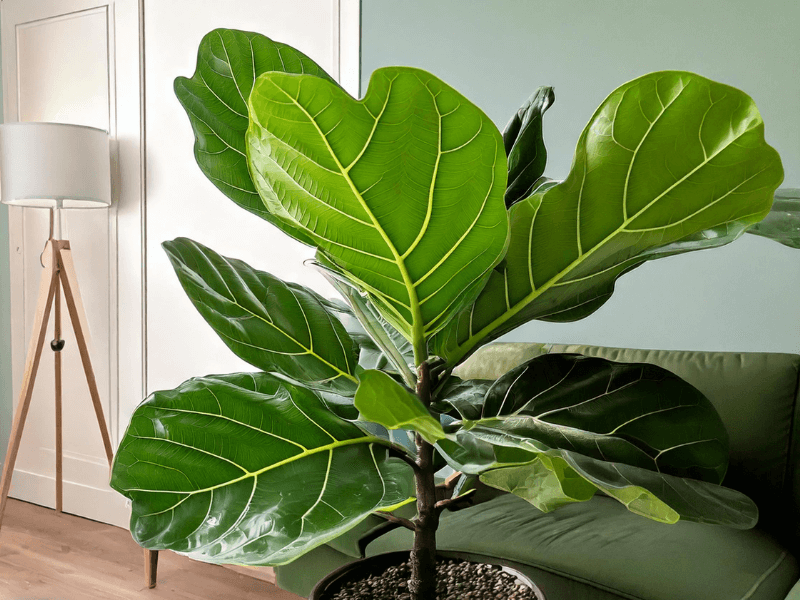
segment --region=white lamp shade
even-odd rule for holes
[[[110,155],[108,134],[104,130],[84,126],[53,123],[21,122],[0,125],[0,200],[6,204],[31,207],[52,208],[59,206],[66,208],[103,208],[111,205]]]

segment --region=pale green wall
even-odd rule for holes
[[[800,4],[795,0],[568,0],[558,2],[507,0],[362,0],[362,91],[366,90],[370,73],[380,66],[407,65],[420,67],[435,73],[482,107],[501,129],[518,106],[540,85],[554,85],[557,101],[545,117],[545,136],[549,153],[548,176],[561,179],[568,173],[578,135],[596,107],[616,86],[647,72],[666,69],[690,70],[743,89],[754,98],[765,120],[767,140],[782,154],[786,173],[785,186],[800,187],[800,39],[795,30],[800,18]],[[598,343],[616,346],[800,352],[800,253],[750,235],[725,248],[665,259],[648,264],[621,278],[614,297],[592,317],[574,324],[529,323],[506,337],[510,340]]]

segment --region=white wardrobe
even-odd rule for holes
[[[208,181],[193,161],[193,130],[172,89],[174,77],[193,75],[200,38],[214,28],[223,27],[259,32],[302,49],[355,95],[359,92],[359,0],[2,0],[1,24],[4,122],[42,121],[84,124],[109,130],[112,139],[115,202],[110,210],[64,211],[64,237],[70,239],[89,323],[93,362],[114,448],[119,442],[132,410],[149,392],[175,386],[191,376],[253,369],[231,354],[186,299],[159,244],[179,236],[190,237],[228,256],[244,259],[256,267],[327,293],[325,281],[301,263],[311,252],[265,222],[237,207]],[[64,511],[126,527],[129,513],[122,497],[108,488],[108,468],[72,332],[66,327],[64,360]],[[14,208],[9,211],[13,390],[16,404],[38,289],[39,259],[48,231],[48,211]],[[52,507],[55,499],[55,438],[52,352],[43,354],[10,492],[12,497]]]

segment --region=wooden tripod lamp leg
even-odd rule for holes
[[[57,242],[58,246],[56,252],[59,258],[61,283],[64,289],[64,295],[72,323],[91,396],[102,437],[108,461],[111,467],[113,459],[113,452],[97,387],[95,376],[91,363],[88,345],[88,325],[78,285],[69,243],[65,241]],[[146,585],[150,588],[156,587],[158,552],[144,549]]]
[[[56,241],[56,258],[59,258],[60,268],[59,272],[65,299],[70,316],[92,401],[98,422],[107,459],[110,467],[113,460],[113,451],[104,415],[90,356],[88,345],[88,324],[78,285],[70,249],[68,241]]]
[[[57,283],[58,273],[53,240],[48,240],[42,256],[43,271],[41,277],[39,294],[18,404],[13,423],[0,486],[0,526],[1,526],[15,463],[20,445],[23,429],[29,408],[36,376],[47,331],[47,326]]]
[[[56,467],[56,512],[61,513],[63,506],[63,449],[62,426],[62,377],[61,346],[51,346],[54,351],[55,389],[55,427],[56,441],[55,445]],[[54,344],[61,344],[61,286],[57,279],[55,283],[54,305],[53,309],[54,317]]]

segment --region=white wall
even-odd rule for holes
[[[549,152],[547,175],[561,180],[568,173],[574,147],[587,120],[608,93],[621,84],[647,72],[666,69],[689,70],[743,89],[755,99],[765,121],[767,141],[781,153],[786,173],[784,187],[800,187],[800,35],[800,4],[795,0],[565,0],[558,2],[519,0],[440,0],[434,3],[423,0],[369,0],[362,5],[362,90],[374,68],[398,64],[422,67],[443,78],[484,109],[501,129],[518,106],[540,85],[555,85],[556,103],[545,116],[545,138]],[[763,239],[747,236],[724,248],[664,259],[644,265],[621,279],[611,300],[593,316],[574,324],[529,323],[506,336],[504,340],[595,344],[649,348],[800,352],[800,253]]]

